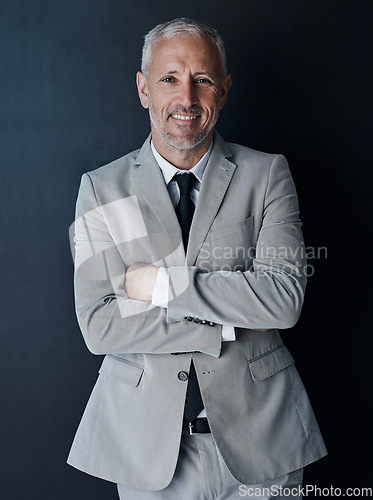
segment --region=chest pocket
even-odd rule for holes
[[[220,270],[233,271],[250,269],[255,250],[253,243],[254,215],[240,222],[232,221],[215,221],[212,226],[204,244],[203,245],[196,265],[203,270],[209,271]]]

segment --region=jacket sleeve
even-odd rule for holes
[[[163,353],[186,352],[198,350],[213,355],[219,355],[221,343],[221,327],[212,328],[183,321],[178,323],[167,323],[166,309],[144,302],[129,299],[124,290],[124,279],[127,263],[123,261],[121,254],[114,243],[105,218],[110,211],[98,203],[93,183],[89,174],[84,174],[81,181],[76,208],[76,217],[72,233],[73,239],[75,308],[79,325],[88,348],[93,354],[122,353]],[[129,218],[123,213],[123,224]]]
[[[279,154],[272,162],[264,201],[262,223],[256,244],[255,253],[251,268],[246,271],[219,271],[205,272],[193,266],[177,267],[169,267],[170,281],[168,311],[168,322],[179,321],[185,316],[192,316],[202,318],[221,324],[230,324],[237,327],[258,329],[275,328],[285,329],[293,326],[297,321],[301,311],[306,284],[306,270],[305,251],[303,243],[296,190],[285,158]]]

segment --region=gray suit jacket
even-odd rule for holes
[[[83,176],[78,198],[75,226],[75,288],[77,317],[88,347],[94,354],[105,354],[98,378],[80,424],[67,463],[92,475],[140,489],[159,490],[167,486],[172,478],[177,463],[187,382],[178,374],[187,371],[193,358],[212,434],[227,466],[237,480],[247,484],[261,482],[304,466],[327,453],[307,396],[291,356],[277,330],[293,327],[299,317],[305,290],[305,256],[296,193],[285,158],[226,143],[215,133],[212,151],[205,172],[191,229],[187,253],[183,249],[180,227],[160,170],[152,154],[149,137],[141,149]],[[170,271],[169,305],[167,309],[127,298],[123,286],[125,269],[135,262],[145,262],[168,267]],[[235,325],[236,342],[221,342],[221,324]]]

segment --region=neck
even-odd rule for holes
[[[192,149],[184,150],[176,149],[166,143],[156,135],[152,129],[152,139],[154,146],[160,155],[177,168],[184,170],[189,170],[194,167],[207,152],[211,144],[213,137],[213,131],[199,144]]]

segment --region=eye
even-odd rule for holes
[[[166,77],[161,80],[162,82],[171,83],[175,81],[176,80],[172,77]]]
[[[196,83],[208,84],[212,84],[212,83],[209,79],[205,78],[200,78],[196,80]]]

